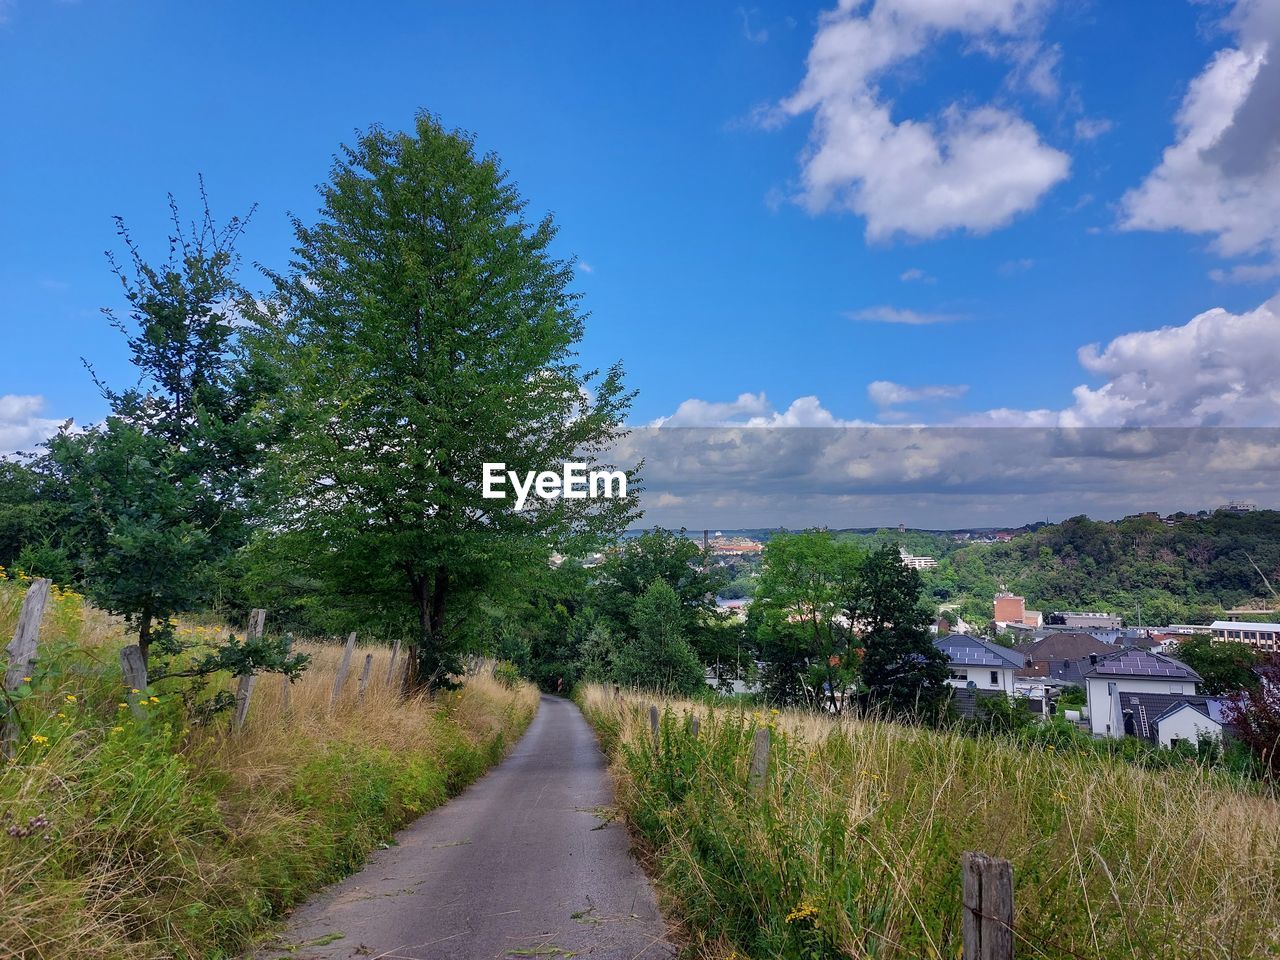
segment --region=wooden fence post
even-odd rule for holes
[[[698,737],[700,729],[700,718],[696,715],[691,718],[689,727],[691,736],[696,739]]]
[[[126,697],[135,718],[142,719],[146,713],[140,702],[148,685],[147,668],[138,644],[130,644],[120,650],[120,659],[123,679],[127,691]]]
[[[373,653],[367,653],[358,684],[358,700],[363,700],[368,684],[374,657]]]
[[[341,694],[349,669],[357,634],[353,631],[347,639],[342,660],[340,664],[331,695],[330,708],[336,706]]]
[[[766,726],[761,726],[755,731],[752,756],[748,781],[751,792],[757,794],[761,792],[766,782],[771,741],[770,729]]]
[[[660,728],[659,711],[657,705],[650,705],[649,718],[655,754],[660,750]]]
[[[1009,861],[974,852],[964,852],[961,859],[963,894],[962,934],[964,960],[1012,960],[1014,953],[1013,923],[1014,919],[1012,866]]]
[[[397,638],[393,647],[387,674],[387,683],[391,684],[394,678],[396,665],[401,649],[401,639]]]
[[[253,690],[256,683],[256,674],[250,673],[239,677],[236,694],[236,708],[233,727],[236,732],[241,730],[247,718]],[[266,609],[256,608],[251,610],[246,631],[246,641],[261,638],[265,625]]]
[[[8,665],[3,686],[7,694],[15,691],[30,679],[37,657],[37,644],[39,631],[52,582],[44,578],[37,578],[31,582],[24,597],[14,637],[7,648]],[[6,709],[3,725],[3,752],[5,756],[12,756],[20,725],[14,712]]]

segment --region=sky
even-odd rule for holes
[[[106,409],[81,360],[87,357],[108,383],[130,380],[124,343],[99,312],[121,301],[104,252],[121,250],[111,217],[123,215],[144,252],[164,256],[168,192],[190,210],[202,174],[217,218],[257,209],[240,247],[247,264],[284,265],[291,241],[290,214],[309,219],[336,148],[374,122],[401,129],[426,108],[500,156],[535,213],[555,213],[558,254],[578,259],[577,284],[590,315],[581,359],[589,368],[624,360],[636,426],[722,428],[767,426],[1280,427],[1280,0],[869,0],[837,3],[577,3],[183,4],[97,0],[0,0],[0,451],[28,448],[66,419],[92,424]],[[249,265],[243,279],[251,287],[266,286]]]

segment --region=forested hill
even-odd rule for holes
[[[1240,514],[1221,511],[1206,516],[1188,517],[1170,525],[1153,516],[1137,516],[1114,522],[1095,521],[1082,516],[1016,536],[1008,542],[966,546],[943,558],[939,568],[925,576],[938,601],[962,601],[961,614],[989,620],[993,593],[1003,589],[1025,596],[1032,609],[1104,609],[1124,615],[1127,622],[1135,622],[1140,603],[1143,623],[1207,622],[1226,609],[1273,597],[1250,558],[1272,584],[1280,587],[1280,512],[1267,510]]]

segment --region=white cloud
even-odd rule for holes
[[[968,385],[927,385],[912,387],[885,380],[877,380],[868,385],[867,390],[868,396],[874,404],[883,408],[925,401],[960,398],[969,391]]]
[[[1019,258],[1005,261],[999,264],[997,268],[997,272],[1004,276],[1010,276],[1025,272],[1033,268],[1036,261],[1032,258]]]
[[[41,416],[45,407],[44,397],[37,395],[9,395],[0,395],[0,456],[30,450],[57,431],[62,421]]]
[[[921,268],[909,268],[900,274],[899,279],[904,282],[912,282],[933,283],[937,280]]]
[[[1113,129],[1113,122],[1104,118],[1091,118],[1085,117],[1077,120],[1074,125],[1074,134],[1077,140],[1086,141],[1091,141],[1103,135]]]
[[[885,305],[880,305],[851,312],[848,316],[852,319],[860,321],[908,325],[925,325],[949,322],[959,318],[954,314],[936,313],[928,313]]]
[[[582,260],[578,260],[575,265],[577,270],[583,273],[590,274],[594,273],[594,267],[588,262]]]
[[[945,34],[957,33],[987,52],[1013,56],[1023,84],[1048,93],[1056,54],[1039,48],[1039,23],[1052,0],[877,0],[868,12],[861,3],[843,0],[837,9],[823,15],[808,58],[807,74],[799,89],[765,117],[770,124],[813,111],[814,125],[803,163],[801,202],[813,213],[845,208],[865,218],[868,239],[886,239],[897,233],[929,238],[954,229],[983,233],[1004,225],[1035,206],[1046,191],[1068,175],[1068,156],[1044,144],[1031,124],[1011,112],[988,105],[969,109],[951,103],[937,119],[893,119],[892,104],[881,97],[877,82],[889,69],[917,56]]]
[[[816,396],[806,396],[795,399],[785,411],[777,411],[762,392],[758,394],[742,393],[732,402],[710,402],[694,398],[684,401],[672,415],[658,418],[649,423],[648,427],[685,428],[717,428],[837,427],[857,425],[860,421],[843,421],[822,406]]]
[[[1176,116],[1176,140],[1164,152],[1161,161],[1141,185],[1127,193],[1122,202],[1121,228],[1133,230],[1176,230],[1211,236],[1214,250],[1223,257],[1262,256],[1273,262],[1280,261],[1280,126],[1275,117],[1280,94],[1280,4],[1272,0],[1239,0],[1228,22],[1237,44],[1218,51],[1189,87]]]
[[[753,43],[760,44],[767,42],[769,35],[767,28],[752,29],[751,21],[752,16],[759,12],[755,8],[747,9],[741,6],[737,8],[737,13],[740,18],[744,38]]]
[[[1252,310],[1237,315],[1219,307],[1203,312],[1183,325],[1119,335],[1104,346],[1093,344],[1081,347],[1076,356],[1084,370],[1106,380],[1099,386],[1078,385],[1073,391],[1074,404],[1062,410],[1021,410],[1002,408],[963,418],[965,425],[998,425],[1080,427],[1112,426],[1280,426],[1280,298],[1280,294]]]

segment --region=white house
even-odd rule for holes
[[[1014,675],[1025,667],[1025,658],[1021,653],[979,637],[957,634],[950,634],[935,640],[935,646],[947,656],[950,662],[949,682],[953,687],[1003,691],[1011,697],[1015,694]]]
[[[1121,737],[1126,734],[1125,712],[1133,713],[1133,709],[1122,704],[1121,699],[1123,694],[1147,694],[1195,696],[1201,678],[1190,667],[1168,656],[1139,649],[1123,649],[1111,654],[1091,655],[1083,673],[1092,734],[1098,736]],[[1142,736],[1146,734],[1130,729],[1129,733]]]
[[[1222,742],[1225,723],[1222,713],[1222,701],[1205,697],[1202,701],[1192,700],[1183,700],[1170,706],[1156,718],[1156,724],[1158,741],[1162,746],[1170,747],[1180,742],[1187,742],[1194,746],[1206,735]]]

